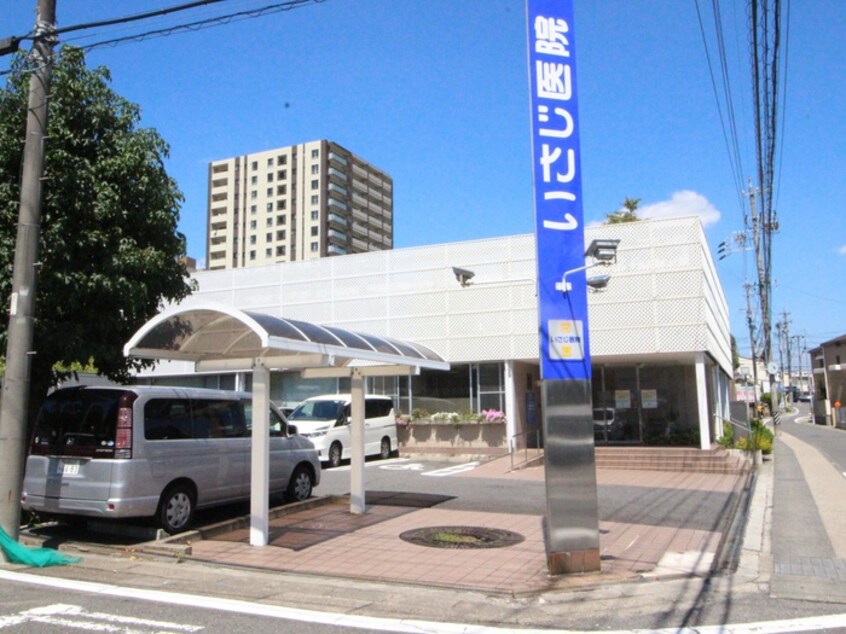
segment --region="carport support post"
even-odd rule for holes
[[[364,469],[365,435],[364,379],[358,370],[353,370],[351,377],[351,477],[350,510],[351,514],[363,514],[365,510],[365,492]]]
[[[269,523],[269,371],[263,364],[257,361],[253,367],[252,410],[250,507],[250,546],[266,546],[268,541]]]

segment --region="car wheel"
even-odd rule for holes
[[[307,468],[299,465],[295,470],[289,482],[287,490],[287,499],[290,501],[302,501],[307,499],[311,496],[314,484],[313,476]]]
[[[389,459],[391,456],[391,445],[389,437],[383,437],[381,441],[380,454],[380,459]]]
[[[195,495],[193,489],[187,484],[177,484],[167,489],[162,496],[159,507],[158,517],[160,525],[167,533],[174,534],[182,532],[188,529],[193,518],[195,503]]]
[[[330,447],[328,454],[328,463],[330,467],[336,467],[340,466],[342,459],[342,447],[340,443],[334,442]]]

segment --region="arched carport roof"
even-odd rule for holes
[[[343,368],[362,362],[367,365],[403,366],[408,368],[449,369],[449,364],[435,352],[419,344],[385,337],[359,333],[332,326],[326,326],[249,311],[244,311],[214,303],[205,302],[173,307],[147,322],[124,347],[124,355],[142,358],[193,361],[197,371],[250,369],[258,362],[270,369]]]
[[[363,377],[411,373],[423,368],[448,370],[450,365],[437,354],[421,345],[389,338],[352,332],[341,328],[282,318],[252,311],[244,311],[210,302],[197,302],[173,307],[156,316],[141,327],[124,347],[124,355],[152,359],[194,361],[196,371],[252,370],[253,382],[251,473],[250,543],[259,547],[267,544],[269,530],[268,499],[269,432],[267,415],[269,404],[269,370],[274,369],[298,369],[306,376],[351,376],[352,412],[351,513],[365,513],[364,464],[364,400]]]

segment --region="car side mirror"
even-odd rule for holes
[[[298,430],[297,426],[289,423],[287,426],[287,434],[290,436],[296,435],[298,434]]]

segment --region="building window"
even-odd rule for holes
[[[310,247],[310,251],[313,253],[318,252],[319,247],[318,246],[318,242],[311,242]]]
[[[276,209],[279,210],[285,210],[287,207],[287,201],[283,200],[279,200],[276,205]]]
[[[249,242],[251,245],[255,245],[257,240],[257,239],[255,235],[251,235],[253,236],[250,236]]]
[[[312,237],[316,237],[318,234],[318,227],[316,226],[312,226],[310,229],[310,234]]]
[[[256,258],[256,252],[253,250],[252,249],[249,253],[249,259],[251,260],[255,260]]]
[[[257,161],[253,161],[251,164],[251,169],[253,170],[257,170],[258,168],[258,163]]]
[[[311,158],[315,159],[319,157],[319,150],[315,149],[313,149],[311,153]]]
[[[273,182],[274,178],[274,174],[273,172],[269,172],[267,175],[267,181],[269,182]]]
[[[265,251],[265,257],[268,258],[272,257],[272,247],[268,247]]]
[[[256,190],[252,190],[251,193],[251,199],[256,199],[257,197],[257,192]]]
[[[276,234],[276,237],[277,241],[286,239],[286,231],[284,230],[278,230]]]
[[[311,189],[314,190],[319,188],[319,180],[317,179],[315,179],[311,181]]]
[[[311,198],[311,204],[314,205],[318,205],[319,203],[319,196],[317,195],[312,195]]]
[[[251,204],[250,209],[251,214],[256,214],[257,212],[257,207],[256,205],[252,205]]]
[[[272,233],[266,233],[266,240],[265,240],[267,243],[272,242]]]
[[[276,217],[276,224],[279,225],[285,225],[286,223],[287,216],[284,215],[280,215]]]
[[[272,167],[274,164],[274,159],[275,158],[271,157],[267,159],[267,165],[268,167]]]
[[[251,183],[252,185],[256,185],[258,180],[258,177],[255,175],[254,174],[251,178]]]
[[[273,195],[273,188],[271,187],[266,189],[266,196],[268,197],[272,197]]]
[[[287,156],[282,155],[282,156],[277,157],[277,161],[279,165],[286,165],[287,163]]]
[[[272,227],[273,225],[273,219],[272,217],[268,217],[267,219],[266,217],[266,226],[268,227]]]
[[[319,211],[317,210],[312,210],[311,213],[311,220],[313,221],[317,221],[319,216]]]
[[[266,207],[266,211],[268,212],[272,212],[273,210],[273,203],[267,203]]]
[[[286,252],[286,247],[283,245],[279,246],[277,246],[276,251],[276,255],[279,256],[285,256]]]
[[[286,170],[281,170],[277,172],[277,180],[284,180],[287,178],[287,174]]]
[[[313,164],[311,167],[311,174],[318,174],[319,172],[319,165],[317,164]]]
[[[257,228],[257,222],[254,220],[253,219],[250,223],[250,228],[254,230],[255,229]]]
[[[285,195],[287,191],[287,189],[286,185],[279,185],[281,186],[277,186],[277,195],[280,196]]]

